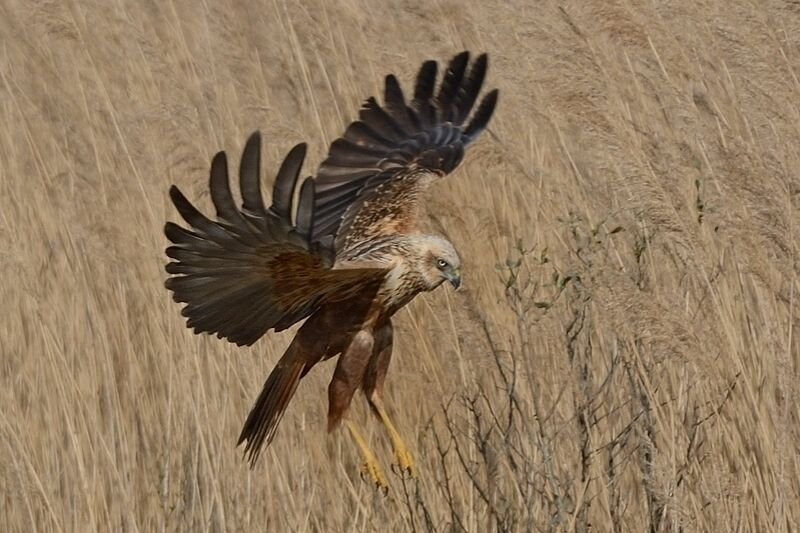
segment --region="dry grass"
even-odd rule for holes
[[[0,312],[0,530],[56,530],[483,531],[487,530],[788,531],[800,528],[800,344],[797,339],[800,199],[800,10],[793,1],[621,2],[570,0],[533,6],[495,1],[406,1],[379,9],[364,0],[251,2],[246,9],[183,1],[39,2],[7,0],[0,5],[0,236]],[[432,208],[435,225],[454,240],[466,261],[466,291],[426,294],[398,316],[399,342],[389,379],[388,401],[422,468],[418,484],[395,479],[385,500],[358,479],[358,456],[343,432],[324,435],[328,362],[303,382],[273,445],[251,472],[234,445],[242,420],[291,334],[272,335],[246,350],[188,332],[164,287],[162,222],[176,217],[165,192],[175,182],[207,208],[206,167],[217,148],[238,154],[248,133],[262,129],[269,173],[293,142],[310,141],[310,170],[389,69],[409,81],[421,59],[448,57],[462,49],[490,52],[490,85],[502,89],[496,119],[455,176],[437,189]],[[369,436],[388,464],[386,440],[374,422]],[[356,416],[369,420],[362,401],[356,401]]]

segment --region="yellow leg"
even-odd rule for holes
[[[385,476],[374,454],[367,445],[365,440],[360,433],[352,421],[345,419],[344,421],[353,438],[360,450],[363,459],[362,470],[362,475],[368,475],[377,488],[385,492],[388,491],[388,484]]]
[[[371,400],[371,405],[380,418],[390,437],[394,449],[395,463],[394,463],[401,473],[408,473],[412,478],[416,476],[416,469],[413,459],[399,433],[391,421],[383,406],[382,401],[379,396],[374,396]]]

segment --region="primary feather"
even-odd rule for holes
[[[240,345],[252,344],[270,329],[284,329],[305,318],[323,304],[358,293],[376,290],[385,273],[378,269],[332,270],[331,251],[311,243],[309,238],[313,215],[313,183],[308,179],[302,184],[297,207],[297,222],[293,225],[290,216],[292,194],[297,184],[306,145],[297,145],[287,156],[276,177],[273,189],[273,204],[266,209],[260,187],[260,134],[254,133],[247,142],[240,167],[240,183],[243,202],[238,210],[231,196],[225,153],[219,152],[212,161],[209,184],[218,220],[213,221],[198,211],[174,185],[170,190],[170,197],[181,215],[192,229],[186,229],[168,221],[164,233],[173,244],[165,251],[172,260],[165,268],[171,276],[165,283],[176,301],[186,304],[182,313],[196,333],[209,332]]]
[[[420,171],[442,176],[455,169],[463,158],[464,149],[486,126],[496,106],[498,90],[492,90],[484,96],[475,114],[468,120],[483,83],[487,66],[487,56],[483,53],[473,62],[468,72],[469,52],[461,52],[450,61],[438,91],[436,87],[437,62],[433,61],[424,62],[417,76],[412,102],[407,104],[395,75],[386,76],[383,107],[373,98],[367,99],[359,114],[359,120],[349,124],[342,138],[334,141],[315,178],[314,210],[316,214],[311,234],[312,241],[333,236],[337,252],[382,232],[409,231],[416,227],[417,208],[403,208],[403,201],[421,202],[420,194],[411,191],[413,187],[426,188],[430,180],[420,179]],[[381,217],[378,209],[392,212],[390,217]],[[409,181],[401,185],[383,186],[387,183]]]

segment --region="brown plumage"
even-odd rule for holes
[[[329,431],[343,418],[357,388],[362,388],[374,412],[388,428],[401,467],[411,470],[411,459],[382,405],[381,393],[392,349],[392,315],[421,291],[431,291],[447,279],[456,287],[460,282],[460,260],[452,244],[440,236],[421,234],[418,227],[425,191],[435,181],[457,167],[465,148],[485,128],[497,102],[497,90],[488,93],[472,114],[486,72],[487,58],[481,54],[468,69],[468,52],[453,57],[436,93],[436,62],[425,62],[419,72],[412,100],[407,103],[394,75],[387,75],[383,107],[370,97],[358,117],[332,145],[315,178],[298,179],[307,146],[299,144],[288,153],[275,178],[271,206],[266,207],[260,189],[260,134],[253,134],[245,145],[239,170],[242,207],[237,208],[231,194],[225,154],[220,152],[212,159],[210,189],[217,220],[204,217],[173,185],[169,195],[191,230],[168,222],[164,230],[170,242],[167,286],[176,301],[185,303],[182,313],[196,333],[209,332],[240,345],[252,344],[270,329],[280,330],[306,319],[267,380],[246,421],[239,439],[252,466],[265,443],[271,442],[279,422],[302,377],[320,360],[340,355],[329,389]],[[347,423],[365,457],[365,469],[379,485],[386,484],[372,454],[351,422]]]

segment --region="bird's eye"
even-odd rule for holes
[[[439,269],[443,269],[447,267],[448,265],[448,263],[444,260],[442,259],[438,259],[437,261],[437,265]]]

